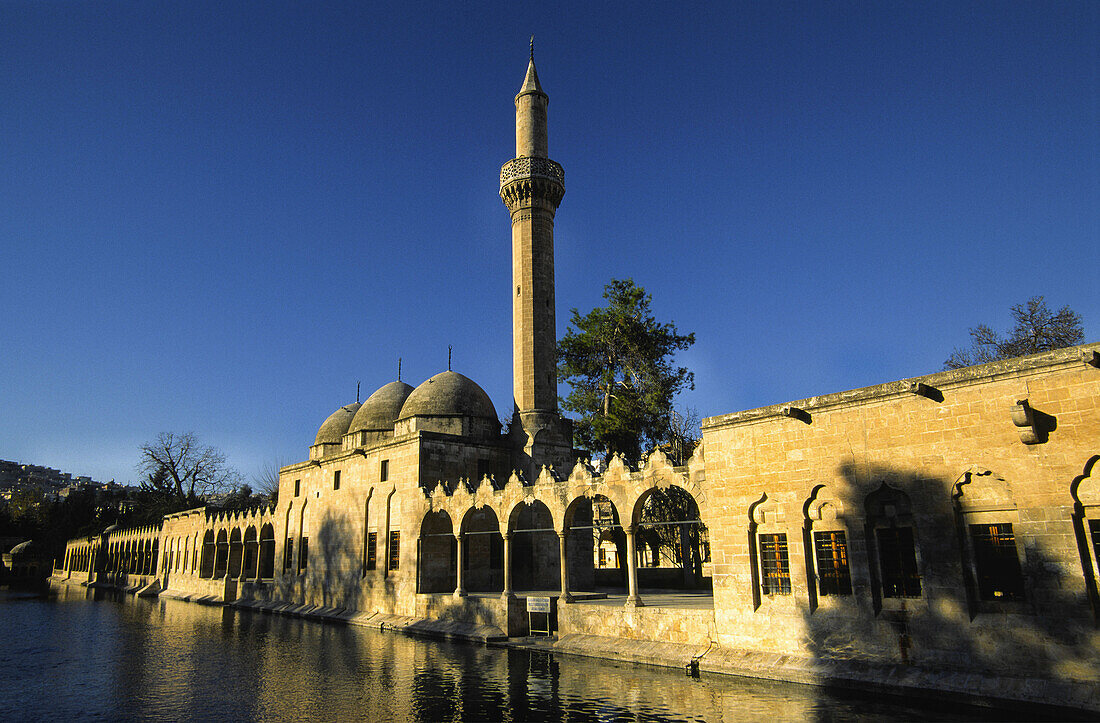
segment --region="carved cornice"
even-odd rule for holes
[[[561,165],[549,159],[537,157],[518,157],[503,165],[500,175],[500,197],[512,212],[519,208],[539,206],[555,211],[564,194],[564,171]]]

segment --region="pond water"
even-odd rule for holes
[[[873,720],[890,719],[972,720],[980,715],[1003,720],[1006,711],[925,707],[900,699],[839,695],[808,686],[710,676],[694,679],[675,671],[536,652],[416,638],[399,634],[169,600],[148,600],[68,588],[47,597],[0,591],[0,720],[156,720],[587,721]]]

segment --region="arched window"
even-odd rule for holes
[[[805,550],[812,551],[806,558],[811,608],[816,608],[822,598],[834,598],[838,596],[850,596],[852,592],[849,532],[845,521],[843,505],[835,497],[831,489],[825,485],[816,486],[805,506],[804,539]]]
[[[984,469],[972,469],[964,474],[955,485],[953,497],[964,557],[964,571],[968,578],[966,587],[972,616],[979,612],[1004,612],[1003,603],[1024,601],[1025,597],[1025,585],[1023,573],[1023,550],[1016,540],[1016,529],[1019,525],[1019,514],[1011,492],[1005,480]]]
[[[871,552],[871,570],[874,583],[873,590],[876,612],[882,608],[883,601],[907,598],[921,598],[922,587],[917,539],[911,504],[908,496],[900,490],[890,487],[883,482],[880,488],[866,497],[867,542]]]
[[[783,508],[765,494],[750,507],[749,544],[753,568],[752,572],[754,608],[759,608],[765,597],[790,595],[792,590],[789,543]]]

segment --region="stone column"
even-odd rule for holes
[[[262,578],[262,567],[261,563],[262,545],[261,541],[257,538],[255,545],[255,575],[254,582],[259,583]]]
[[[513,597],[511,563],[511,535],[506,533],[503,537],[503,584],[502,599],[507,599]]]
[[[637,560],[635,542],[635,529],[633,526],[624,528],[627,543],[628,573],[628,595],[626,603],[626,607],[640,607],[644,605],[638,594],[637,581]]]
[[[453,596],[457,599],[467,595],[464,585],[463,563],[464,559],[464,534],[459,534],[455,536],[457,541],[456,570],[456,587]]]
[[[557,533],[559,537],[560,565],[561,591],[560,600],[566,603],[571,603],[573,599],[569,592],[568,583],[568,563],[566,555],[566,531]]]

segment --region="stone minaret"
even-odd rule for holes
[[[513,288],[513,372],[514,408],[512,433],[524,451],[518,466],[535,475],[544,464],[553,464],[560,469],[571,463],[571,424],[558,414],[557,398],[554,258],[554,215],[564,194],[564,172],[561,166],[548,158],[547,121],[548,96],[542,90],[535,67],[532,54],[523,84],[515,98],[516,118],[516,157],[502,166],[500,177],[500,196],[511,213]]]

